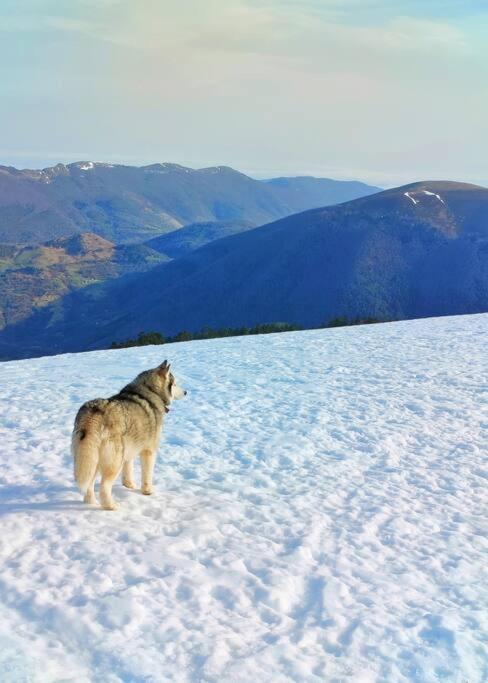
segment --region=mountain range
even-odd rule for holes
[[[278,178],[265,181],[253,179],[227,166],[193,169],[170,163],[155,164],[140,167],[84,161],[66,165],[62,164],[40,170],[21,170],[0,165],[0,243],[15,244],[36,244],[82,232],[92,232],[117,244],[144,241],[194,222],[242,221],[257,226],[305,209],[342,202],[376,192],[378,188],[353,181],[339,181],[314,177]]]
[[[283,178],[259,181],[224,166],[196,170],[169,163],[138,167],[90,162],[78,162],[67,165],[60,164],[41,170],[20,170],[0,165],[0,329],[24,320],[39,308],[55,302],[72,291],[130,273],[143,271],[155,265],[186,254],[213,240],[250,229],[259,224],[304,208],[336,202],[374,192],[377,188],[356,182],[347,182],[309,177]]]
[[[330,207],[308,210],[248,231],[218,239],[185,255],[141,273],[130,274],[79,290],[41,309],[21,323],[6,328],[0,335],[0,349],[9,357],[102,347],[152,329],[167,334],[210,327],[253,325],[265,322],[288,322],[306,327],[319,325],[336,316],[393,319],[488,311],[488,189],[456,182],[418,182]]]

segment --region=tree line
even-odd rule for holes
[[[160,345],[170,343],[228,337],[264,334],[304,330],[299,326],[287,323],[269,323],[252,326],[246,326],[235,328],[216,328],[206,327],[197,332],[182,331],[173,336],[164,336],[159,332],[140,332],[137,337],[118,342],[112,342],[110,348],[115,349],[149,345]],[[387,322],[371,317],[349,319],[345,317],[336,317],[312,329],[319,329]]]

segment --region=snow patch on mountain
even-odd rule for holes
[[[414,203],[415,206],[421,201],[417,198],[419,194],[424,194],[424,195],[436,197],[441,203],[445,204],[445,203],[441,196],[437,193],[427,190],[422,190],[414,192],[404,192],[404,196],[405,196]]]
[[[410,192],[405,192],[404,195],[405,196],[413,202],[415,206],[418,202],[419,201],[415,199]]]
[[[446,203],[444,201],[439,194],[432,192],[428,190],[422,190],[423,194],[436,197],[438,200],[444,204]]]

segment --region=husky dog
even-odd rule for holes
[[[172,400],[183,398],[187,393],[177,385],[166,360],[159,366],[141,373],[117,394],[107,399],[93,399],[82,405],[76,416],[72,438],[72,448],[75,480],[84,497],[84,503],[96,504],[94,485],[97,472],[101,474],[100,499],[103,508],[109,510],[116,509],[112,494],[112,486],[121,469],[123,470],[123,485],[129,488],[135,488],[133,480],[133,459],[140,454],[142,479],[141,492],[147,495],[152,494],[152,473],[164,415],[168,412]]]

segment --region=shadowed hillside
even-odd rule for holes
[[[212,222],[194,223],[185,226],[177,230],[161,235],[146,242],[147,246],[171,258],[179,258],[213,241],[249,230],[255,227],[253,224],[247,221],[216,221]]]

